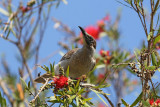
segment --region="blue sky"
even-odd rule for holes
[[[55,51],[60,48],[57,44],[57,42],[58,42],[64,38],[65,34],[58,31],[53,28],[54,24],[51,18],[54,17],[66,24],[72,29],[76,31],[77,35],[78,34],[80,30],[79,30],[78,26],[82,26],[83,27],[96,24],[97,20],[101,19],[102,18],[108,13],[110,14],[112,22],[113,21],[114,21],[118,12],[119,9],[121,9],[122,13],[121,21],[120,22],[119,29],[121,33],[121,39],[120,43],[123,49],[133,52],[135,48],[139,48],[142,42],[142,40],[146,39],[145,34],[137,14],[131,9],[122,5],[114,0],[67,0],[68,4],[66,5],[63,3],[60,4],[58,8],[52,8],[51,15],[44,38],[40,51],[40,57],[41,59],[46,57]],[[17,48],[3,39],[0,39],[0,55],[5,54],[6,57],[13,72],[17,73],[17,66],[20,66],[17,61],[16,62],[15,56],[18,52]],[[43,64],[49,64],[49,62],[53,62],[53,61],[57,62],[60,60],[61,56],[57,53],[57,54],[50,58],[49,61],[48,61]],[[133,100],[126,98],[126,99],[130,104]],[[97,44],[100,50],[101,45],[99,41],[98,44]],[[30,68],[35,66],[30,64]]]

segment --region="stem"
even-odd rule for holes
[[[34,103],[37,98],[42,91],[48,83],[49,82],[49,78],[47,78],[45,83],[39,91],[35,97],[31,102]]]
[[[19,41],[17,44],[17,46],[20,52],[22,57],[23,63],[25,66],[29,75],[31,81],[34,88],[36,94],[36,84],[34,82],[31,72],[27,63],[23,49]]]

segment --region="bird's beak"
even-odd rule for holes
[[[82,27],[78,26],[80,29],[83,35],[83,40],[85,43],[86,44],[88,42],[87,33]]]
[[[86,36],[86,32],[82,27],[78,26],[80,29],[83,35]]]

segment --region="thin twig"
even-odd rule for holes
[[[20,43],[17,44],[17,45],[22,57],[23,61],[24,64],[27,70],[27,71],[32,83],[35,90],[36,93],[36,84],[34,82],[30,69],[26,61],[26,60],[23,49]]]
[[[114,107],[113,103],[111,101],[107,96],[106,94],[102,94],[107,100],[112,107]]]
[[[112,107],[114,107],[113,103],[112,102],[107,96],[101,89],[97,89],[96,91],[100,92],[107,100]],[[81,86],[88,87],[91,89],[92,89],[92,87],[96,86],[94,84],[84,83],[82,84],[81,85]]]
[[[49,78],[47,78],[45,83],[42,87],[42,89],[41,87],[39,91],[33,100],[30,102],[34,103],[37,98],[44,88],[45,88],[49,81]]]
[[[154,87],[153,81],[150,79],[150,80],[152,87],[154,93],[156,96],[156,91]]]

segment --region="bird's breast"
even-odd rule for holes
[[[93,62],[91,57],[86,55],[78,56],[80,55],[75,55],[75,57],[74,55],[70,61],[69,68],[70,68],[69,73],[70,71],[70,76],[74,78],[80,77],[80,76],[85,74],[90,71],[91,67],[93,66]]]

